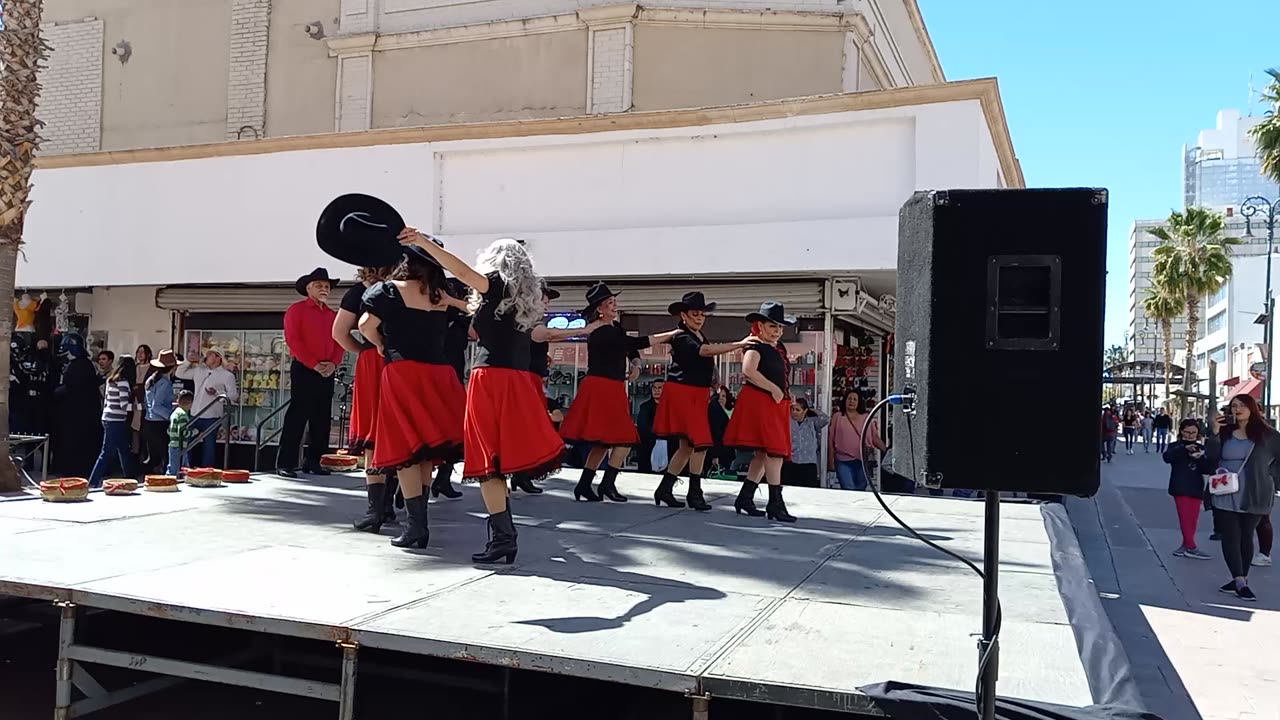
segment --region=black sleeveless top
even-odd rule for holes
[[[357,323],[364,311],[363,306],[363,297],[367,290],[363,283],[358,282],[348,289],[344,294],[339,305],[340,309],[345,310],[353,314],[357,317]],[[360,338],[362,348],[367,349],[374,348],[373,344],[369,342],[361,336]]]
[[[546,378],[549,374],[549,343],[530,342],[530,361],[529,370],[541,378]]]
[[[496,313],[497,306],[507,295],[507,287],[497,272],[486,274],[489,285],[488,292],[482,294],[481,303],[474,316],[472,324],[476,331],[478,338],[474,367],[498,367],[528,371],[530,367],[530,346],[532,342],[530,332],[518,329],[516,325],[513,308],[500,317]]]
[[[680,331],[671,341],[671,349],[672,361],[668,369],[667,381],[699,387],[710,387],[714,376],[715,368],[714,358],[704,358],[699,353],[702,346],[708,343],[690,330],[684,323],[679,323]]]
[[[778,347],[772,346],[758,342],[753,342],[746,347],[744,352],[753,350],[759,353],[760,357],[758,369],[761,374],[785,393],[788,388],[788,362]]]
[[[448,365],[444,349],[447,325],[447,313],[442,310],[424,310],[407,307],[399,288],[390,281],[372,285],[363,296],[363,310],[381,321],[379,330],[383,337],[384,358],[387,363],[406,360],[430,364]]]
[[[587,375],[622,381],[626,379],[628,371],[628,360],[640,358],[638,350],[650,347],[649,337],[634,337],[627,335],[620,325],[612,324],[600,327],[593,331],[588,338],[588,360]]]

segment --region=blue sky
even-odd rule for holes
[[[1108,344],[1122,342],[1127,323],[1127,240],[1132,220],[1164,217],[1181,203],[1181,148],[1203,128],[1213,127],[1220,108],[1246,108],[1250,72],[1259,87],[1265,78],[1264,68],[1280,66],[1280,42],[1267,38],[1263,28],[1276,20],[1276,0],[1226,0],[1210,4],[1180,0],[1075,0],[917,0],[949,80],[997,76],[1013,141],[1029,187],[1100,186],[1110,189],[1106,337]]]

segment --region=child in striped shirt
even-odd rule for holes
[[[190,412],[193,403],[194,395],[190,390],[184,390],[177,395],[177,407],[170,416],[169,429],[168,465],[166,475],[177,476],[183,464],[183,449],[190,441],[192,434],[190,425],[192,420]]]

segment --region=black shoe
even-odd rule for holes
[[[624,496],[617,491],[616,484],[617,477],[621,470],[608,465],[602,479],[599,489],[599,493],[601,497],[613,502],[627,502],[628,498]]]
[[[1226,594],[1235,594],[1237,590],[1236,585],[1234,580],[1228,582],[1219,588],[1219,592]]]
[[[353,525],[355,529],[377,534],[385,521],[384,514],[384,508],[386,492],[386,485],[382,483],[366,485],[368,504],[367,511],[363,518],[356,521]]]
[[[299,474],[296,470],[290,469],[282,469],[277,469],[275,474],[281,477],[292,479],[299,479]]]
[[[436,497],[443,496],[450,499],[456,499],[462,497],[462,493],[453,487],[450,479],[453,467],[452,465],[442,465],[438,470],[430,488],[431,496]]]
[[[783,499],[781,485],[769,485],[769,499],[766,508],[766,514],[768,519],[782,522],[792,523],[796,522],[796,518],[789,514]]]
[[[523,474],[513,474],[511,481],[511,487],[512,491],[520,490],[528,494],[539,494],[543,493],[543,489],[535,485],[531,478]]]
[[[427,498],[423,495],[411,498],[406,498],[405,502],[408,514],[408,520],[401,535],[391,540],[391,545],[402,548],[426,548],[429,540],[428,511]]]
[[[672,491],[677,480],[676,476],[669,473],[664,473],[658,487],[655,492],[654,496],[655,506],[661,506],[663,503],[672,508],[681,508],[686,507],[684,503],[676,499]]]
[[[328,470],[320,467],[308,468],[304,467],[302,470],[303,474],[315,476],[330,476],[332,473]]]
[[[758,509],[754,504],[754,496],[759,484],[748,480],[743,482],[736,500],[734,504],[736,514],[744,513],[752,517],[760,517],[765,516],[765,512]]]
[[[1256,602],[1257,598],[1249,586],[1246,585],[1236,590],[1237,597],[1243,600],[1251,602]]]
[[[592,483],[595,475],[595,471],[590,469],[584,469],[579,481],[573,490],[573,496],[575,500],[584,500],[588,502],[601,502],[602,498],[596,494],[592,487]]]
[[[512,565],[517,555],[517,535],[510,511],[509,506],[506,510],[489,516],[488,521],[489,540],[483,552],[472,555],[472,562],[482,564],[491,564],[502,562]]]
[[[394,510],[385,510],[382,517],[382,523],[385,525],[398,525],[398,518]]]
[[[701,487],[701,477],[696,474],[690,473],[688,480],[689,485],[686,497],[687,506],[699,512],[705,512],[711,510],[711,505],[706,502]]]

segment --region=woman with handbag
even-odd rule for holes
[[[1208,489],[1216,527],[1221,535],[1221,544],[1224,557],[1233,579],[1219,588],[1222,593],[1233,593],[1243,600],[1256,601],[1256,596],[1248,584],[1248,573],[1254,551],[1253,536],[1262,518],[1269,516],[1274,503],[1276,476],[1280,474],[1280,433],[1266,423],[1256,400],[1248,395],[1237,395],[1230,402],[1228,416],[1218,416],[1214,422],[1219,436],[1209,439],[1205,449],[1212,467],[1217,468],[1209,478]]]
[[[878,423],[869,415],[865,399],[859,391],[855,389],[847,392],[841,403],[842,413],[832,419],[830,436],[836,474],[841,488],[845,490],[866,490],[868,482],[863,463],[863,451],[865,445],[884,451],[888,448],[880,437]],[[864,433],[869,435],[864,446],[863,438]]]

